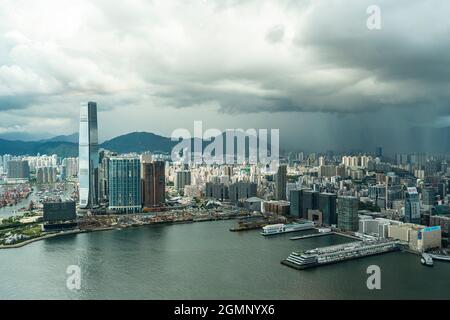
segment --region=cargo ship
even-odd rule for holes
[[[309,230],[314,228],[314,223],[309,221],[307,222],[300,223],[282,224],[275,224],[264,226],[261,233],[263,236],[267,236],[272,235],[285,233],[299,231],[305,230]]]

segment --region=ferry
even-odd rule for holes
[[[424,265],[429,266],[433,266],[433,261],[432,257],[428,254],[427,253],[423,253],[421,259],[421,263]]]
[[[312,229],[314,228],[314,224],[315,223],[307,221],[309,222],[300,223],[282,224],[275,224],[264,226],[261,233],[263,236],[267,236],[272,235],[285,233],[299,231]]]

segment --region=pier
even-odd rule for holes
[[[315,233],[306,235],[291,237],[290,240],[299,240],[311,238],[324,236],[329,235],[336,235],[336,233],[334,232],[329,232],[325,233]]]
[[[361,240],[361,239],[355,236],[345,233],[333,231],[329,232],[320,233],[322,232],[310,234],[299,236],[291,237],[290,240],[299,240],[311,238],[324,236],[329,235],[334,235],[346,237],[353,240]]]

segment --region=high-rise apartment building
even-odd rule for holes
[[[71,178],[77,176],[78,174],[79,169],[78,168],[78,158],[64,158],[62,161],[62,169],[64,178]]]
[[[184,170],[176,172],[176,180],[175,182],[176,188],[178,191],[182,191],[186,185],[191,185],[191,172],[188,170]]]
[[[79,147],[79,190],[80,208],[92,208],[98,204],[98,166],[99,162],[98,145],[97,109],[97,105],[95,102],[81,103],[80,114]]]
[[[27,160],[9,160],[7,163],[7,178],[9,179],[16,180],[28,180],[30,176],[30,169],[29,164]]]
[[[232,184],[229,187],[229,193],[230,201],[234,203],[236,203],[240,200],[246,199],[257,196],[257,183],[245,182],[240,181]]]
[[[229,190],[227,186],[223,183],[209,182],[207,182],[205,186],[205,198],[210,198],[218,200],[223,201],[229,198],[228,191]]]
[[[49,184],[57,182],[57,168],[55,167],[40,167],[36,169],[36,180],[38,184]]]

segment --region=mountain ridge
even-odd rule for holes
[[[0,138],[0,155],[5,154],[17,155],[56,154],[63,157],[78,157],[78,133],[74,133],[69,135],[61,135],[51,138],[34,141],[10,140],[4,138]],[[166,137],[150,132],[137,131],[121,135],[105,141],[98,146],[114,152],[121,153],[142,152],[146,151],[164,153],[170,153],[172,149],[178,142]],[[410,143],[403,148],[399,148],[395,153],[412,152],[450,152],[450,127],[444,128],[434,128],[431,132],[423,130],[423,128],[416,128],[412,129],[408,138],[409,142],[413,142],[413,147]],[[203,147],[210,143],[206,139],[203,143]],[[365,151],[372,150],[368,144]],[[379,142],[372,141],[372,144],[379,145]],[[336,146],[338,151],[343,146]],[[224,138],[224,148],[226,142]]]
[[[78,157],[78,132],[70,135],[62,135],[47,139],[36,141],[31,141],[9,140],[0,138],[0,154],[23,155],[48,154],[57,154],[63,157]],[[131,132],[133,133],[124,134],[106,141],[99,145],[99,147],[112,151],[120,153],[141,152],[146,151],[166,153],[170,152],[172,148],[177,142],[170,139],[153,133],[143,132]],[[74,142],[75,134],[77,139]]]

